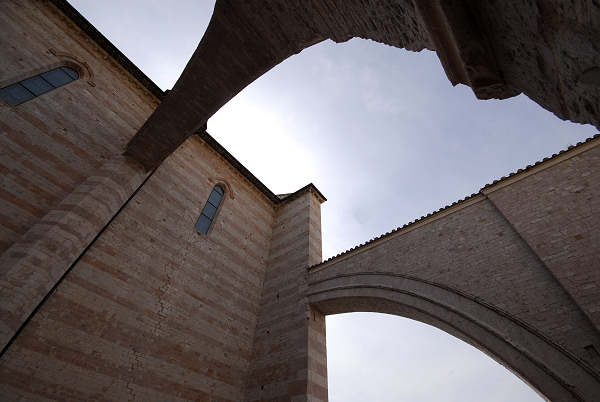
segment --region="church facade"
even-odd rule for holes
[[[327,380],[325,315],[353,311],[374,311],[401,315],[434,325],[468,342],[501,362],[550,400],[594,400],[600,392],[600,136],[488,186],[468,198],[322,263],[320,206],[326,199],[312,183],[285,197],[274,194],[203,129],[188,138],[151,170],[125,150],[166,95],[64,0],[0,2],[2,56],[0,60],[0,127],[2,183],[0,239],[0,309],[1,315],[0,398],[4,400],[298,400],[327,400]]]

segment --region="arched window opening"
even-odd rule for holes
[[[195,228],[198,232],[203,234],[207,234],[210,228],[220,204],[221,204],[224,194],[224,190],[220,185],[216,185],[213,189],[198,219],[196,223]]]
[[[79,78],[79,73],[70,67],[62,66],[23,80],[9,86],[0,89],[0,97],[5,101],[12,106],[16,106],[52,90],[65,85]]]

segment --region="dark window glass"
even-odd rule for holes
[[[206,234],[208,231],[212,222],[212,220],[201,214],[195,226],[196,230],[201,233]]]
[[[204,215],[211,219],[213,219],[215,214],[217,210],[217,207],[213,206],[209,201],[205,206],[202,212]]]
[[[0,89],[0,96],[8,103],[13,106],[15,106],[19,104],[27,101],[35,97],[33,94],[20,84],[18,83],[7,87]]]
[[[74,80],[66,72],[59,68],[60,69],[55,69],[42,74],[41,75],[45,80],[55,87],[59,87],[68,83]]]
[[[21,85],[22,85],[36,96],[38,96],[51,90],[55,88],[50,84],[50,83],[38,75],[25,80],[21,81]]]
[[[195,228],[199,233],[207,234],[221,202],[224,195],[224,190],[219,186],[215,186],[212,191],[203,209],[203,210],[196,223]]]
[[[208,202],[215,206],[216,208],[219,205],[222,198],[222,195],[220,194],[215,190],[213,190],[209,197]]]
[[[61,67],[59,68],[73,79],[71,80],[75,80],[79,79],[79,76],[78,72],[71,68],[67,67]]]
[[[0,89],[0,97],[12,106],[16,106],[54,89],[67,84],[79,78],[79,74],[74,70],[68,67],[63,66],[23,80],[18,83]]]

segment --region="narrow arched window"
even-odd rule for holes
[[[43,73],[23,80],[9,86],[0,89],[0,97],[10,105],[16,106],[52,90],[67,84],[78,79],[79,75],[77,71],[66,66],[62,66]]]
[[[197,231],[203,234],[207,234],[209,230],[218,209],[222,201],[224,195],[224,191],[222,187],[217,184],[213,189],[196,223],[195,228]]]

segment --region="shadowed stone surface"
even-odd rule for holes
[[[173,89],[128,145],[126,153],[135,157],[148,169],[155,167],[228,101],[250,83],[274,66],[305,48],[326,39],[342,42],[354,37],[370,39],[396,47],[416,51],[427,48],[436,51],[452,85],[460,83],[470,86],[479,99],[502,99],[522,93],[563,119],[600,126],[600,90],[597,70],[600,66],[600,8],[595,1],[476,1],[472,0],[420,1],[315,0],[310,2],[281,0],[247,1],[218,0],[209,26],[199,45]]]

